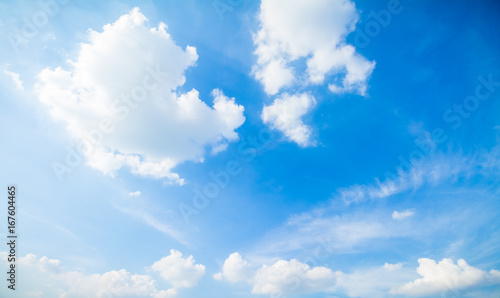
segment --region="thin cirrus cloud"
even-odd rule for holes
[[[20,79],[20,75],[17,73],[6,70],[4,70],[4,74],[8,75],[12,80],[16,88],[22,91],[24,90],[23,82]]]
[[[419,189],[427,185],[436,185],[446,181],[451,181],[461,178],[468,178],[474,175],[490,176],[494,176],[499,167],[497,159],[500,151],[500,146],[495,146],[489,151],[483,151],[473,155],[465,155],[457,153],[444,154],[437,152],[423,158],[409,162],[405,170],[403,167],[397,168],[397,175],[392,175],[381,181],[376,178],[376,183],[361,185],[357,184],[337,189],[334,195],[334,199],[341,201],[348,205],[354,203],[359,203],[371,200],[383,199],[413,189]],[[394,214],[395,219],[403,214]]]
[[[79,143],[74,150],[85,156],[88,165],[110,176],[123,167],[128,167],[133,174],[160,179],[165,178],[172,183],[183,184],[184,180],[172,171],[175,166],[185,161],[201,161],[209,149],[214,153],[223,150],[227,143],[239,139],[235,130],[245,122],[243,106],[236,104],[235,99],[225,96],[222,91],[215,89],[212,93],[214,100],[212,108],[200,100],[198,91],[194,89],[182,95],[174,91],[185,83],[184,71],[195,64],[198,58],[196,48],[189,46],[183,49],[176,45],[166,30],[166,24],[160,23],[157,27],[149,28],[146,17],[135,7],[130,13],[123,15],[115,22],[104,26],[102,32],[90,30],[88,43],[82,44],[75,60],[71,62],[69,71],[59,67],[53,69],[47,68],[40,72],[35,90],[40,101],[47,106],[53,118],[65,123],[69,132]]]
[[[259,15],[260,29],[253,36],[257,61],[252,70],[253,75],[263,85],[265,92],[269,95],[278,95],[281,91],[297,87],[306,88],[327,83],[330,91],[337,94],[348,93],[356,93],[365,97],[367,88],[367,80],[375,66],[375,62],[371,62],[356,52],[355,47],[346,43],[346,36],[353,31],[358,20],[358,15],[354,2],[341,0],[317,1],[273,1],[265,0],[261,2]],[[270,106],[263,107],[262,118],[265,123],[278,130],[282,131],[289,140],[303,146],[314,146],[315,142],[311,140],[311,127],[303,124],[300,119],[314,105],[310,105],[301,115],[285,109],[276,110],[282,114],[271,119],[267,116],[269,109],[280,104],[286,97],[289,104],[301,105],[303,94],[292,95],[284,94]],[[297,119],[295,126],[285,125],[279,121],[284,118]],[[302,60],[305,64],[305,69],[302,73],[295,65]],[[309,102],[315,102],[313,97]],[[331,77],[336,79],[326,79]]]
[[[338,188],[333,196],[332,205],[311,210],[291,216],[277,228],[271,230],[257,242],[253,251],[259,255],[271,256],[276,255],[288,255],[295,252],[313,251],[317,247],[328,247],[329,254],[340,254],[349,253],[367,247],[374,249],[377,245],[381,245],[385,240],[411,237],[417,239],[424,237],[428,238],[442,228],[456,221],[455,215],[444,212],[421,222],[418,230],[413,228],[411,220],[402,220],[414,215],[414,211],[409,210],[395,211],[391,210],[392,216],[387,214],[387,210],[375,210],[337,213],[337,207],[344,208],[354,208],[369,200],[376,200],[387,199],[396,194],[401,194],[429,187],[447,185],[458,179],[464,179],[476,175],[482,175],[486,177],[495,177],[498,170],[498,162],[494,161],[500,147],[496,147],[490,151],[472,156],[465,156],[461,154],[434,154],[427,159],[415,164],[413,168],[405,172],[401,171],[398,177],[373,184],[351,186]],[[441,224],[436,226],[436,221]],[[346,204],[336,204],[340,202]]]

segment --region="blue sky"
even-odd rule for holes
[[[495,1],[456,1],[452,4],[432,1],[298,1],[91,1],[83,2],[43,1],[0,2],[0,79],[1,162],[0,181],[17,185],[18,278],[16,291],[7,290],[7,281],[2,277],[0,297],[497,297],[500,293],[500,188],[500,75],[499,4]],[[7,245],[0,249],[3,268],[7,268]]]

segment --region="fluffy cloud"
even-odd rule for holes
[[[62,269],[60,261],[55,259],[50,259],[45,256],[39,259],[33,254],[28,254],[24,257],[19,258],[19,262],[21,265],[25,265],[33,267],[42,272],[49,273],[59,273]]]
[[[488,284],[500,284],[500,271],[494,270],[487,272],[471,266],[463,259],[459,259],[456,264],[450,259],[443,259],[437,264],[435,260],[424,258],[418,259],[419,265],[416,272],[423,277],[390,291],[391,294],[398,294],[412,296],[425,296],[437,294],[445,292],[458,292],[476,286]]]
[[[314,97],[306,93],[291,95],[285,93],[273,101],[273,104],[264,107],[261,116],[263,122],[280,131],[291,141],[295,142],[301,146],[306,147],[315,143],[311,140],[312,128],[302,122],[302,117],[314,107],[316,103]]]
[[[324,267],[312,267],[295,259],[289,261],[285,260],[279,260],[271,265],[263,265],[257,269],[244,260],[239,253],[233,253],[226,260],[223,266],[222,272],[214,275],[214,278],[220,280],[225,279],[231,282],[245,282],[252,285],[252,293],[257,294],[263,294],[282,295],[306,293],[321,292],[327,291],[332,288],[339,273],[335,273],[331,269]]]
[[[158,272],[162,278],[166,280],[175,288],[186,288],[195,286],[198,282],[205,274],[205,266],[200,264],[196,264],[192,255],[184,259],[181,252],[172,249],[170,255],[154,263],[151,267],[152,270]]]
[[[146,297],[158,292],[156,286],[156,282],[150,275],[142,275],[132,274],[126,270],[122,269],[117,271],[110,271],[103,274],[97,274],[87,275],[77,272],[70,272],[66,274],[65,279],[70,288],[62,293],[61,298],[78,297],[106,297],[110,295],[117,297],[127,297],[131,296]]]
[[[401,220],[405,218],[410,217],[414,215],[414,212],[410,210],[403,210],[405,211],[397,212],[399,211],[394,211],[392,215],[392,218],[397,220]]]
[[[251,265],[245,260],[242,257],[237,251],[228,257],[225,261],[223,265],[222,272],[218,273],[214,275],[214,279],[219,280],[225,279],[231,282],[248,281],[252,280],[254,271],[252,273]]]
[[[171,255],[154,263],[152,267],[157,268],[163,278],[168,277],[173,288],[165,290],[158,289],[158,283],[152,276],[148,275],[133,274],[124,269],[108,271],[102,274],[86,274],[75,271],[65,271],[61,265],[61,261],[44,257],[39,258],[32,254],[18,258],[19,269],[19,276],[30,282],[17,291],[19,295],[14,297],[58,297],[62,298],[99,297],[150,297],[157,298],[176,297],[179,288],[195,286],[205,269],[203,265],[195,264],[191,256],[183,260],[181,252],[171,251]],[[7,267],[7,252],[0,252],[0,263]],[[5,288],[0,288],[0,296],[11,297],[11,293],[5,292],[10,290]],[[164,270],[173,270],[170,274]]]
[[[235,129],[242,125],[245,120],[242,106],[236,104],[234,98],[229,98],[216,88],[212,93],[214,99],[212,107],[200,100],[198,91],[194,89],[184,94],[179,94],[174,91],[185,82],[184,72],[197,61],[198,56],[194,47],[188,46],[184,49],[176,45],[166,30],[166,25],[161,23],[154,29],[146,25],[147,18],[136,8],[128,14],[123,15],[115,23],[104,25],[102,32],[91,31],[88,43],[82,44],[75,61],[71,61],[71,70],[65,70],[60,67],[53,69],[44,69],[40,74],[35,88],[40,101],[47,105],[53,117],[65,123],[69,132],[79,141],[75,150],[85,156],[89,165],[111,176],[122,167],[129,167],[134,174],[156,178],[166,178],[171,182],[182,184],[182,179],[171,170],[180,163],[189,160],[202,161],[208,149],[215,153],[224,149],[227,143],[239,139]]]
[[[500,284],[500,271],[494,270],[487,272],[470,266],[462,259],[458,260],[456,265],[451,259],[444,259],[438,263],[430,259],[419,259],[420,266],[416,270],[423,278],[407,283],[407,281],[416,278],[415,270],[404,266],[400,263],[393,264],[387,263],[381,266],[360,268],[348,273],[338,271],[334,272],[326,267],[312,267],[295,259],[288,260],[279,260],[270,265],[253,266],[243,259],[239,253],[233,253],[226,260],[220,273],[214,275],[214,279],[235,282],[243,282],[251,286],[253,294],[268,294],[278,297],[289,295],[324,292],[324,293],[341,294],[351,297],[388,297],[389,294],[411,296],[428,296],[448,292],[452,294],[470,292],[475,286]],[[481,292],[482,296],[486,292]]]
[[[252,71],[256,79],[261,82],[267,94],[275,95],[284,90],[299,86],[303,88],[323,84],[328,81],[328,89],[334,93],[352,92],[365,96],[367,87],[367,80],[376,65],[356,52],[354,46],[346,44],[346,36],[354,30],[358,17],[354,3],[346,0],[318,0],[312,1],[290,0],[262,0],[259,15],[260,28],[253,38],[256,49],[257,62]],[[292,96],[285,94],[275,100],[274,104],[264,108],[262,115],[264,121],[285,134],[289,140],[304,146],[315,145],[310,139],[311,128],[302,123],[301,117],[307,113],[316,102],[311,95],[297,94]],[[305,64],[305,72],[300,71],[302,60]],[[285,105],[282,101],[289,101]]]
[[[308,265],[293,259],[289,261],[280,260],[270,266],[264,265],[256,272],[252,293],[263,294],[290,294],[309,293],[326,291],[334,285],[337,275],[331,269],[324,267],[316,267],[312,268]]]
[[[355,29],[358,16],[354,3],[346,0],[318,0],[314,1],[286,0],[262,0],[259,17],[260,29],[254,36],[255,53],[259,59],[253,70],[255,77],[260,80],[268,94],[276,94],[281,88],[289,86],[302,79],[304,84],[323,84],[326,75],[342,75],[342,84],[330,83],[330,89],[335,92],[350,92],[354,91],[362,95],[366,93],[366,80],[373,70],[375,63],[367,60],[356,52],[354,47],[345,43],[346,36]],[[302,58],[306,59],[306,70],[305,77],[299,76],[291,63]]]
[[[32,254],[29,254],[24,257],[18,258],[19,269],[19,274],[24,280],[31,281],[15,291],[20,295],[15,297],[62,297],[60,298],[73,297],[77,298],[84,297],[147,297],[158,292],[156,282],[150,275],[140,275],[132,274],[124,269],[116,271],[110,271],[103,274],[95,274],[87,275],[80,272],[70,271],[64,271],[61,265],[61,261],[44,257],[39,258]],[[0,255],[0,262],[7,264],[7,253],[3,252]],[[4,295],[11,297],[11,293],[5,293],[3,287],[0,291],[0,297]]]

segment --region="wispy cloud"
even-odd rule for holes
[[[147,225],[160,232],[168,236],[185,245],[189,245],[185,239],[182,233],[177,230],[171,226],[163,222],[145,210],[141,210],[136,208],[126,208],[115,205],[114,206],[116,209],[141,221]]]
[[[4,73],[8,75],[12,80],[17,89],[24,91],[23,83],[20,79],[20,75],[17,73],[12,72],[10,71],[4,70]]]
[[[406,210],[402,211],[394,211],[392,215],[392,218],[397,220],[401,220],[414,215],[416,213],[413,211],[409,210]]]
[[[460,178],[467,178],[477,175],[491,175],[493,171],[499,168],[500,146],[496,146],[491,151],[481,151],[471,155],[436,153],[426,158],[409,165],[407,170],[399,169],[397,176],[380,181],[379,178],[375,179],[375,183],[364,185],[354,185],[347,187],[338,189],[333,195],[334,200],[339,200],[347,204],[363,202],[369,200],[383,199],[410,190],[415,190],[421,188],[426,185],[436,185],[448,181],[455,181]]]

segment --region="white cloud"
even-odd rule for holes
[[[259,30],[253,37],[257,62],[252,69],[254,77],[261,82],[267,95],[277,95],[284,91],[309,88],[316,85],[328,84],[328,89],[334,93],[357,93],[366,96],[367,80],[376,65],[358,54],[353,46],[346,44],[346,36],[355,29],[358,16],[354,3],[348,0],[316,0],[312,1],[290,0],[262,0],[258,17],[260,25]],[[311,138],[312,128],[302,122],[302,117],[314,107],[316,102],[313,96],[305,93],[283,93],[269,106],[265,106],[261,116],[265,123],[283,132],[289,141],[295,142],[303,147],[316,145]],[[302,73],[301,68],[305,69]]]
[[[181,95],[174,91],[185,82],[184,71],[194,65],[198,57],[195,47],[187,46],[184,50],[176,45],[166,30],[166,25],[162,23],[154,29],[146,25],[147,18],[136,8],[121,17],[114,23],[105,25],[102,32],[90,30],[89,42],[82,44],[75,61],[71,62],[71,70],[45,68],[40,74],[35,88],[40,101],[47,105],[53,117],[64,122],[69,132],[82,144],[81,148],[90,166],[112,176],[118,169],[127,166],[134,174],[156,178],[167,178],[170,182],[182,184],[183,180],[171,170],[177,165],[185,161],[201,161],[211,147],[220,152],[227,143],[239,139],[235,130],[245,122],[243,106],[236,104],[234,98],[229,98],[216,88],[213,92],[214,104],[210,107],[199,99],[199,93],[194,89]]]
[[[156,293],[153,293],[151,296],[154,298],[161,298],[176,297],[178,293],[176,289],[170,289],[166,290],[163,290]]]
[[[392,215],[392,218],[397,220],[401,220],[414,215],[414,212],[410,210],[403,210],[405,211],[397,212],[399,211],[394,211]]]
[[[471,223],[478,227],[478,214],[488,213],[484,208],[453,208],[443,213],[435,210],[427,210],[419,222],[419,228],[415,229],[413,220],[395,220],[389,215],[394,211],[384,207],[366,210],[343,204],[385,198],[398,193],[414,191],[424,186],[432,188],[451,187],[454,180],[470,177],[469,175],[485,175],[496,178],[498,171],[498,163],[494,161],[494,156],[498,156],[498,149],[492,151],[467,157],[459,154],[441,155],[437,154],[418,164],[412,169],[395,178],[374,184],[360,185],[338,189],[334,194],[331,202],[325,206],[314,208],[299,214],[292,215],[279,226],[269,231],[251,247],[251,254],[272,258],[277,255],[288,256],[297,253],[319,254],[323,259],[332,256],[370,251],[391,249],[392,243],[398,239],[408,238],[420,241],[427,241],[445,230],[445,227],[455,226],[472,233]],[[482,186],[470,188],[471,192],[466,196],[485,196]],[[400,216],[410,214],[403,211],[398,211]],[[422,199],[426,198],[428,194],[422,193]]]
[[[494,270],[487,272],[470,266],[461,258],[456,265],[449,259],[444,259],[437,264],[433,259],[419,259],[420,266],[416,270],[423,278],[407,283],[407,281],[413,279],[417,276],[413,268],[404,267],[402,263],[391,264],[386,262],[383,266],[359,268],[349,273],[339,271],[335,272],[326,267],[314,267],[294,259],[288,261],[282,259],[258,266],[252,266],[237,253],[233,253],[226,259],[222,271],[214,275],[215,280],[226,280],[232,282],[243,282],[251,286],[253,294],[268,294],[281,296],[321,292],[335,294],[344,294],[350,297],[386,297],[390,294],[412,296],[424,296],[438,294],[448,290],[452,293],[467,293],[476,286],[500,284],[500,271]]]
[[[136,192],[131,192],[130,191],[129,196],[136,197],[141,195],[141,192],[139,191],[134,191]]]
[[[387,263],[385,263],[383,267],[388,270],[391,271],[393,271],[401,269],[403,265],[402,263],[393,264]]]
[[[312,130],[309,126],[304,124],[301,118],[315,106],[316,101],[312,95],[306,93],[290,95],[286,93],[274,100],[273,104],[264,107],[261,115],[263,122],[280,131],[291,141],[295,142],[299,145],[304,147],[316,144],[311,140]]]
[[[23,83],[20,79],[20,78],[19,74],[5,70],[4,69],[4,73],[8,75],[11,78],[15,85],[17,89],[22,90],[24,90]]]
[[[426,258],[418,259],[419,265],[417,272],[422,277],[390,291],[391,294],[396,294],[412,296],[422,296],[433,295],[445,292],[458,292],[476,286],[483,285],[500,284],[500,271],[494,270],[487,272],[471,266],[463,259],[459,259],[456,264],[450,259],[443,259],[438,263],[434,260]]]
[[[241,256],[237,251],[228,257],[225,261],[222,268],[222,272],[218,273],[213,276],[215,280],[221,280],[224,278],[231,282],[248,281],[252,280],[253,276],[251,265],[245,260]]]
[[[61,266],[61,262],[58,260],[54,259],[50,259],[45,256],[39,259],[33,254],[28,254],[24,257],[20,257],[18,262],[22,265],[25,265],[34,267],[39,270],[46,273],[57,273],[61,272],[62,267]]]
[[[413,235],[417,232],[406,224],[396,223],[375,211],[359,213],[345,213],[341,216],[332,214],[327,210],[315,210],[291,217],[279,227],[270,231],[254,245],[253,254],[271,257],[278,255],[288,255],[292,253],[308,253],[322,259],[328,258],[329,256],[352,253],[364,248],[372,248],[376,245],[383,245],[383,240]]]
[[[264,265],[258,270],[255,276],[252,293],[261,294],[281,294],[285,295],[290,294],[310,293],[327,291],[334,286],[338,273],[334,273],[331,269],[324,267],[316,267],[312,268],[308,265],[300,262],[295,259],[289,261],[280,260],[270,266]]]
[[[231,282],[243,282],[252,285],[252,293],[257,294],[269,294],[282,295],[306,293],[323,292],[327,291],[334,286],[335,280],[339,273],[335,273],[331,269],[324,267],[312,267],[295,259],[289,261],[285,260],[279,260],[270,265],[265,264],[256,269],[243,259],[239,253],[233,253],[226,260],[223,266],[222,272],[214,275],[215,279],[220,280],[225,279]]]
[[[152,265],[151,269],[158,272],[162,278],[166,280],[175,288],[187,288],[196,286],[199,281],[205,274],[205,266],[200,264],[196,264],[193,255],[183,259],[182,253],[172,249],[169,256],[163,258]]]
[[[353,46],[346,44],[346,36],[354,30],[358,17],[354,2],[343,0],[320,0],[312,1],[290,0],[262,0],[259,14],[260,30],[254,35],[255,53],[259,59],[253,69],[254,76],[264,85],[265,91],[269,94],[276,94],[283,88],[300,81],[304,84],[322,84],[327,76],[342,75],[342,83],[330,82],[329,87],[334,92],[356,92],[364,96],[366,89],[366,81],[376,64],[367,60],[362,56],[356,53]],[[304,75],[299,75],[291,63],[302,58],[306,60],[307,67]]]
[[[58,297],[62,298],[111,297],[150,297],[157,298],[176,297],[179,288],[196,286],[199,280],[205,273],[205,267],[200,264],[194,264],[193,257],[183,258],[180,252],[171,249],[171,254],[154,263],[151,267],[154,271],[158,271],[161,277],[166,279],[172,284],[173,288],[162,290],[158,289],[158,283],[152,276],[148,275],[133,274],[124,269],[108,271],[102,274],[86,274],[75,271],[65,271],[60,260],[43,257],[39,258],[32,254],[18,258],[18,274],[25,280],[30,280],[29,284],[23,284],[21,293],[22,297]],[[0,263],[3,267],[7,266],[7,252],[0,252]],[[10,290],[6,287],[0,289],[0,296],[7,297]]]
[[[142,275],[132,274],[125,269],[109,271],[102,274],[92,274],[88,275],[80,272],[72,271],[65,271],[61,265],[61,261],[56,259],[50,259],[44,256],[39,258],[32,254],[27,254],[26,256],[18,258],[18,273],[23,279],[31,282],[23,284],[21,295],[15,297],[57,297],[66,298],[103,297],[149,297],[159,293],[156,282],[150,275]],[[7,266],[7,252],[0,252],[0,263],[4,263],[2,267]],[[0,290],[0,296],[10,297],[12,293],[6,292],[11,290],[2,287]]]

